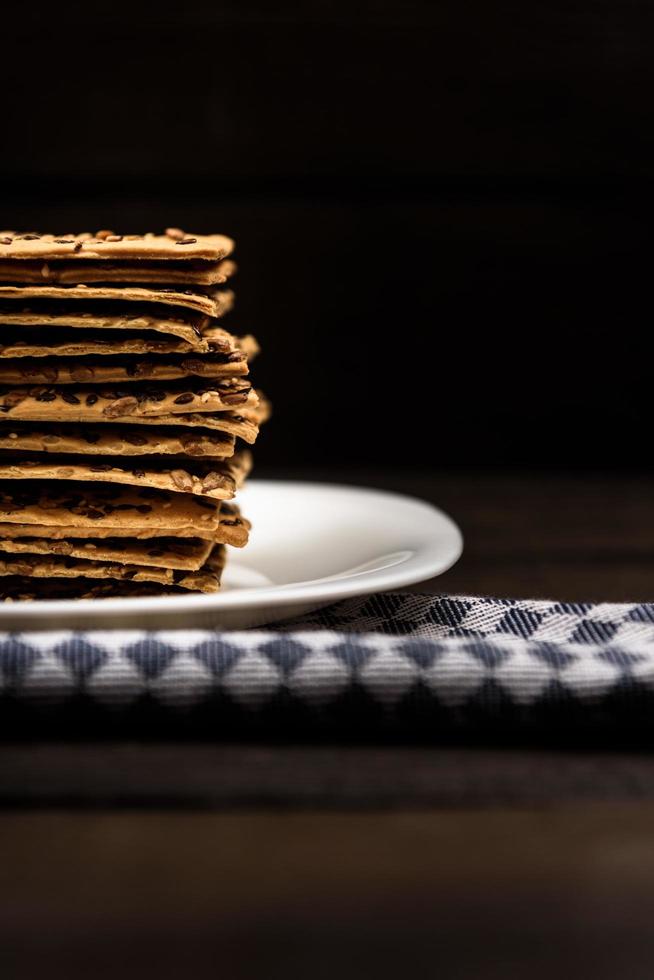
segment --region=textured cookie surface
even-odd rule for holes
[[[213,547],[212,541],[195,538],[184,538],[180,539],[167,537],[155,538],[145,541],[132,538],[108,537],[103,538],[7,537],[0,536],[0,552],[4,555],[46,555],[134,565],[143,565],[177,569],[197,570],[204,564]],[[12,560],[5,557],[6,562]]]
[[[29,387],[5,386],[0,388],[0,418],[7,420],[82,422],[98,422],[143,416],[153,417],[192,413],[228,411],[257,405],[258,397],[247,380],[237,379],[219,379],[202,384],[192,381],[155,385],[129,384],[122,387],[103,386],[51,385]]]
[[[253,411],[235,413],[231,412],[208,413],[200,413],[188,415],[178,414],[171,414],[159,416],[130,416],[124,419],[131,425],[159,427],[181,427],[195,430],[204,429],[232,434],[241,438],[248,443],[253,443],[256,439],[259,429],[258,405]],[[7,431],[16,433],[20,438],[21,422],[14,424],[11,418],[0,413],[0,431],[6,425]],[[44,421],[51,421],[46,415]],[[199,437],[205,433],[198,433]]]
[[[219,501],[189,494],[118,485],[65,482],[47,485],[40,480],[26,480],[12,482],[5,480],[0,490],[0,523],[47,526],[104,529],[111,528],[121,529],[146,526],[152,530],[160,529],[169,535],[183,534],[204,537],[215,534],[219,530],[220,510]]]
[[[70,261],[105,260],[109,261],[137,259],[146,261],[160,259],[178,261],[196,260],[219,261],[232,253],[234,246],[233,239],[221,234],[201,235],[170,228],[166,234],[147,233],[143,235],[118,235],[111,231],[100,231],[94,235],[88,232],[73,234],[41,234],[29,232],[0,231],[0,260],[63,259]]]
[[[99,425],[52,425],[21,423],[14,426],[0,424],[0,450],[15,452],[19,450],[40,453],[79,454],[94,457],[113,456],[186,455],[194,457],[222,458],[234,455],[235,435],[227,432],[193,431],[184,428],[166,427],[155,428],[105,424]]]
[[[143,565],[129,565],[116,562],[95,561],[67,556],[47,556],[24,554],[13,556],[0,553],[0,576],[20,576],[25,578],[64,579],[76,578],[125,580],[135,582],[155,582],[166,585],[174,585],[184,589],[203,592],[215,592],[219,590],[225,559],[225,550],[223,545],[214,545],[203,566],[198,571]]]
[[[146,303],[190,309],[213,317],[220,316],[223,303],[222,292],[211,287],[204,288],[199,286],[194,289],[128,286],[122,287],[94,285],[61,286],[51,285],[33,285],[29,284],[24,286],[0,285],[0,300],[26,304],[44,301],[64,301],[68,303],[103,302],[122,303]]]
[[[238,351],[227,355],[208,355],[203,357],[176,356],[160,358],[150,357],[146,359],[137,357],[125,358],[114,357],[65,359],[51,357],[0,359],[0,384],[23,385],[43,384],[118,383],[144,379],[158,381],[175,380],[192,377],[212,379],[245,376],[248,372],[247,358],[243,352]]]
[[[0,524],[0,550],[12,553],[28,552],[62,554],[73,554],[77,557],[90,557],[88,553],[77,552],[81,539],[89,541],[99,549],[104,546],[106,553],[92,556],[103,557],[107,560],[121,560],[118,552],[126,547],[131,555],[140,555],[138,560],[130,558],[131,562],[139,564],[157,564],[172,567],[198,568],[204,561],[211,545],[221,543],[242,549],[247,543],[251,524],[234,504],[223,503],[220,508],[218,527],[214,530],[183,528],[177,530],[135,525],[114,528],[43,525]]]
[[[235,263],[229,260],[214,262],[186,260],[172,261],[147,261],[143,260],[122,262],[81,259],[72,259],[47,261],[43,260],[4,260],[0,257],[0,281],[9,284],[60,285],[83,284],[117,284],[216,285],[225,283],[236,271]]]
[[[120,458],[107,462],[75,456],[45,454],[39,455],[16,453],[0,453],[0,481],[21,481],[27,479],[37,479],[47,481],[76,481],[118,484],[205,496],[219,500],[231,499],[247,477],[252,465],[251,452],[244,449],[228,459],[208,462],[201,459],[144,457],[137,467],[119,465]]]
[[[140,582],[109,580],[97,580],[82,577],[71,579],[37,579],[29,577],[12,575],[13,576],[0,576],[0,601],[8,603],[37,601],[128,598],[155,597],[186,594],[184,590],[174,586],[160,584],[153,582]]]
[[[83,357],[84,361],[92,355],[116,356],[137,354],[172,355],[194,355],[198,353],[225,356],[241,352],[249,362],[258,352],[258,344],[250,334],[237,339],[208,319],[201,316],[198,321],[198,330],[193,323],[181,324],[159,321],[161,330],[151,332],[147,329],[125,329],[111,325],[120,318],[110,318],[104,326],[97,327],[89,326],[82,317],[77,325],[70,327],[54,323],[41,326],[0,324],[0,359],[16,360],[21,359]],[[180,326],[187,339],[170,334],[168,329]],[[201,329],[202,324],[211,324]]]

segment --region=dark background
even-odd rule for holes
[[[259,466],[352,463],[436,467],[451,466],[641,467],[649,465],[654,131],[652,120],[654,10],[649,3],[624,0],[488,3],[483,0],[267,3],[225,2],[135,3],[31,5],[3,12],[0,226],[64,232],[107,227],[126,233],[177,225],[195,232],[222,231],[238,239],[238,309],[227,324],[256,333],[265,348],[254,377],[273,397],[277,413],[258,449]]]

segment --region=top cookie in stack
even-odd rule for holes
[[[252,336],[234,337],[219,322],[233,305],[233,294],[225,284],[235,271],[232,240],[222,235],[200,236],[169,228],[164,235],[118,235],[109,231],[77,235],[0,232],[0,598],[153,594],[185,590],[216,591],[220,586],[225,544],[245,545],[250,526],[230,501],[250,471],[251,455],[241,444],[253,444],[268,408],[248,380],[249,362],[259,349]]]

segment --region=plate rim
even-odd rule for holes
[[[63,617],[67,614],[85,615],[102,610],[103,615],[134,613],[137,609],[145,615],[163,611],[168,614],[210,610],[214,612],[249,609],[315,602],[325,604],[347,598],[408,586],[444,573],[458,561],[464,549],[464,539],[460,528],[448,514],[433,504],[415,496],[373,487],[328,482],[264,478],[250,480],[243,492],[248,493],[253,488],[264,490],[267,486],[288,487],[304,491],[354,494],[358,496],[373,495],[402,506],[420,509],[441,525],[441,533],[445,532],[449,538],[447,555],[436,560],[435,554],[414,555],[405,563],[345,577],[335,576],[327,581],[315,580],[268,586],[257,586],[212,594],[198,594],[143,597],[121,597],[97,599],[36,600],[24,603],[0,603],[0,628],[3,618],[13,619],[21,612],[35,618],[56,614]],[[390,583],[378,582],[390,574],[394,580]]]

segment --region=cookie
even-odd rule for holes
[[[217,500],[231,499],[251,471],[252,459],[249,450],[242,450],[228,459],[208,461],[185,458],[142,458],[138,467],[114,465],[97,459],[86,460],[82,457],[50,454],[34,455],[20,453],[0,454],[0,481],[21,480],[68,481],[91,483],[97,482],[149,488],[208,497]]]
[[[195,457],[222,458],[233,456],[235,447],[235,435],[227,432],[197,432],[182,428],[167,427],[155,428],[140,428],[124,425],[45,425],[22,423],[13,427],[0,424],[0,450],[14,452],[18,450],[41,453],[81,454],[94,457],[113,456],[187,455]]]
[[[170,310],[158,309],[151,305],[143,305],[120,311],[113,305],[98,304],[83,311],[58,308],[54,309],[28,308],[21,306],[13,314],[8,303],[0,303],[0,346],[6,348],[21,342],[33,347],[45,347],[48,354],[53,352],[52,347],[69,343],[94,344],[105,339],[112,346],[115,341],[128,340],[134,331],[138,332],[140,341],[161,339],[158,335],[164,334],[169,343],[173,337],[186,343],[185,350],[209,352],[209,342],[203,338],[203,331],[213,324],[209,317],[195,313],[174,316]],[[84,346],[74,352],[89,353],[92,348]],[[232,302],[229,298],[223,310],[231,308]],[[119,353],[109,347],[108,353]],[[84,329],[84,334],[72,332]]]
[[[156,304],[163,307],[177,307],[196,311],[211,317],[220,316],[224,301],[221,291],[210,287],[205,288],[199,286],[193,289],[129,286],[122,287],[93,285],[61,286],[35,285],[16,286],[12,285],[0,285],[0,301],[10,301],[23,304],[64,301],[71,304],[103,302],[120,303],[143,303]]]
[[[86,259],[69,260],[4,260],[0,259],[0,282],[15,284],[56,285],[87,284],[123,284],[210,285],[224,284],[236,271],[235,263],[230,260],[215,262],[187,260],[128,261],[121,263]]]
[[[203,528],[179,528],[175,531],[147,526],[133,525],[110,528],[98,528],[96,524],[84,527],[57,525],[0,524],[0,551],[16,552],[42,550],[34,547],[34,542],[42,542],[44,549],[49,546],[52,552],[68,554],[69,545],[77,549],[80,539],[91,540],[100,549],[100,542],[110,548],[118,548],[116,541],[120,540],[121,544],[136,549],[140,542],[147,541],[149,561],[142,555],[137,564],[167,564],[162,561],[154,561],[155,555],[150,553],[154,547],[155,551],[169,550],[169,542],[178,543],[177,554],[181,554],[182,544],[190,549],[184,554],[184,560],[189,561],[199,554],[204,555],[208,546],[218,542],[242,549],[247,543],[251,524],[242,516],[237,506],[223,502],[220,507],[217,529],[207,531]],[[171,565],[169,567],[200,567],[193,565]],[[56,552],[55,547],[58,541],[64,550]],[[78,558],[86,555],[72,551]]]
[[[247,376],[249,370],[247,358],[243,351],[237,350],[230,354],[216,354],[201,356],[174,355],[167,357],[111,357],[57,358],[49,357],[0,359],[0,384],[23,385],[47,384],[114,383],[145,379],[155,381],[165,381],[193,377],[211,379]]]
[[[0,537],[0,554],[21,554],[61,556],[106,562],[116,562],[128,565],[144,565],[176,569],[197,570],[204,564],[213,547],[212,541],[198,538],[184,538],[180,539],[168,537],[154,538],[144,542],[137,539],[109,537],[103,538],[74,538]]]
[[[134,383],[120,387],[104,387],[53,385],[29,387],[0,387],[0,423],[12,420],[74,422],[102,422],[119,419],[132,419],[141,416],[174,416],[178,414],[229,411],[257,405],[258,397],[248,380],[237,379],[220,379],[206,385],[175,383],[145,386]]]
[[[221,234],[201,235],[172,228],[162,235],[151,233],[141,235],[117,235],[109,230],[95,233],[65,234],[57,235],[7,231],[0,232],[0,260],[22,260],[111,261],[139,260],[148,261],[162,260],[183,261],[199,260],[217,262],[231,254],[234,247],[233,240]]]
[[[185,594],[185,591],[175,586],[169,586],[151,582],[140,583],[129,581],[96,580],[85,578],[47,580],[20,576],[0,577],[0,601],[7,603],[18,602],[65,600],[76,599],[96,600],[122,597],[129,598],[153,597]]]
[[[68,482],[49,485],[40,480],[25,479],[12,484],[7,481],[0,487],[0,534],[3,524],[35,525],[53,527],[93,528],[95,533],[109,529],[117,529],[115,533],[121,533],[126,529],[147,526],[151,531],[159,530],[168,537],[177,535],[206,537],[215,535],[219,531],[220,503],[215,500],[190,494],[127,486]]]
[[[127,565],[116,562],[99,561],[63,556],[20,555],[10,557],[0,554],[0,576],[19,576],[23,578],[65,579],[76,578],[125,580],[135,582],[155,582],[165,585],[174,585],[183,589],[211,593],[219,590],[225,559],[225,550],[223,545],[215,545],[200,570],[174,569],[143,565]]]
[[[134,354],[183,355],[202,353],[225,356],[239,352],[244,354],[249,363],[259,351],[258,345],[251,335],[237,338],[215,325],[207,328],[198,335],[194,332],[192,342],[171,335],[164,338],[160,333],[150,333],[146,330],[140,332],[108,327],[79,329],[81,323],[76,327],[68,327],[47,325],[42,327],[0,325],[0,366],[5,359],[53,357],[54,358],[96,355],[130,355]],[[208,318],[200,318],[210,323]]]
[[[138,416],[134,415],[129,417],[129,423],[141,425],[149,425],[182,426],[195,429],[200,428],[232,433],[250,443],[255,442],[259,429],[259,425],[268,420],[270,413],[270,404],[258,390],[259,405],[254,406],[247,406],[235,413],[230,412],[208,413],[200,413],[185,415]]]

